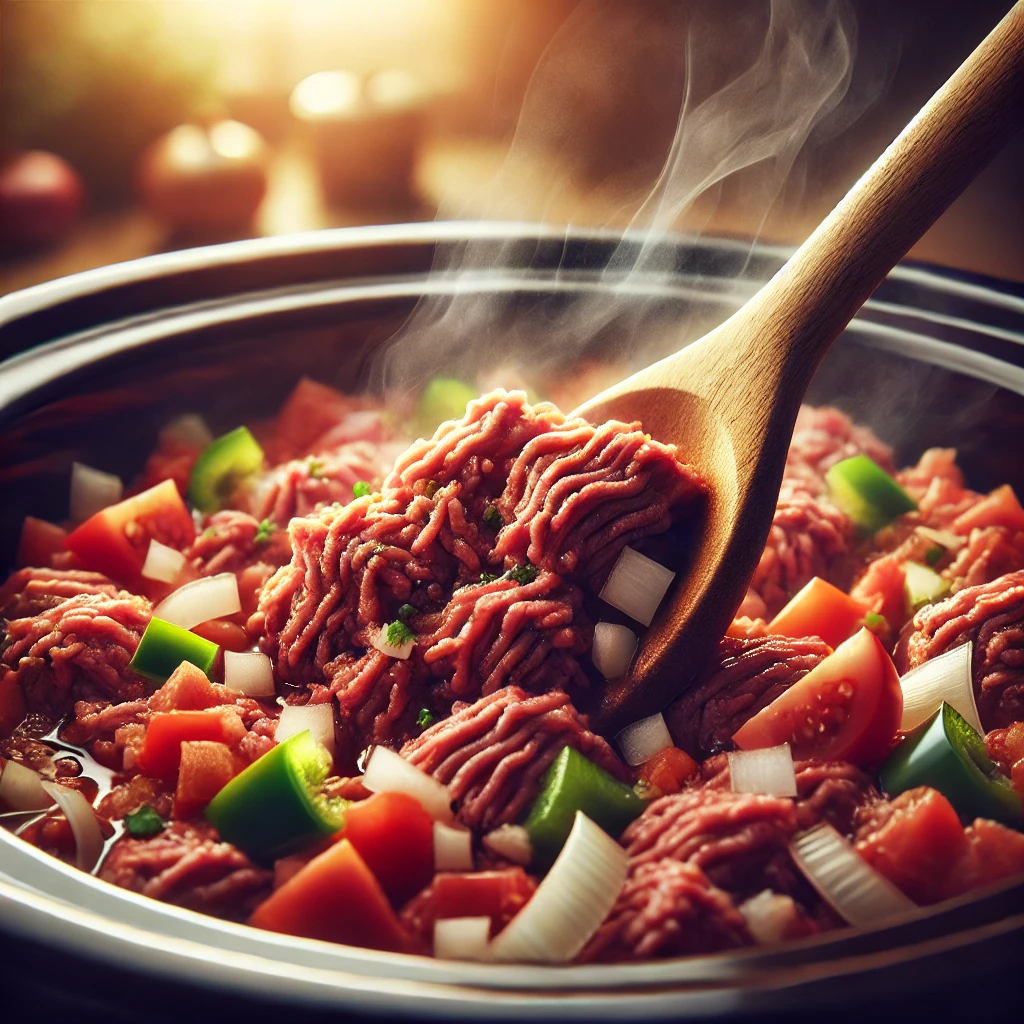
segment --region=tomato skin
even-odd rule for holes
[[[767,633],[797,638],[818,636],[834,649],[857,630],[868,610],[861,603],[819,577],[814,577],[787,604],[766,627]]]
[[[153,581],[146,580],[141,574],[151,538],[180,549],[191,543],[195,536],[195,525],[173,480],[166,480],[156,486],[99,511],[74,530],[66,539],[66,546],[85,568],[101,572],[136,592],[148,593]]]
[[[201,811],[206,805],[245,766],[232,752],[229,746],[223,742],[204,740],[186,740],[180,744],[180,763],[172,816],[177,819],[187,818]]]
[[[902,692],[897,671],[880,641],[865,627],[839,646],[836,651],[745,723],[732,737],[739,749],[757,749],[789,742],[794,759],[846,760],[864,766],[875,766],[883,760],[893,744],[902,716]]]
[[[700,769],[697,762],[684,751],[677,747],[668,747],[651,756],[641,767],[639,772],[640,779],[656,789],[663,795],[680,792],[686,780]]]
[[[23,522],[22,529],[16,556],[16,566],[21,567],[44,567],[52,565],[52,557],[65,551],[67,531],[55,524],[28,515]]]
[[[153,714],[148,723],[140,758],[141,766],[146,774],[165,780],[173,779],[179,770],[182,744],[187,741],[212,741],[220,743],[230,743],[233,739],[226,726],[225,716],[218,712],[205,710],[201,711],[180,711],[160,712]]]

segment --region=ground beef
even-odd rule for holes
[[[97,807],[97,812],[110,820],[119,820],[146,804],[150,806],[165,820],[170,819],[173,802],[173,789],[168,789],[166,782],[141,775],[135,775],[125,781],[117,783],[100,801]]]
[[[244,919],[269,892],[272,884],[273,873],[258,867],[236,847],[220,841],[214,828],[204,822],[174,822],[154,837],[136,838],[126,835],[117,840],[103,862],[98,876],[103,880],[144,895],[191,909],[234,919]]]
[[[694,472],[677,461],[674,449],[651,440],[635,425],[613,424],[595,428],[581,420],[568,420],[550,405],[528,406],[522,393],[497,392],[470,405],[465,420],[442,425],[432,440],[417,442],[401,456],[379,493],[340,507],[328,507],[289,524],[293,558],[264,586],[251,628],[262,629],[261,645],[283,680],[311,690],[314,701],[335,695],[346,732],[363,742],[397,742],[410,735],[417,708],[426,704],[443,711],[454,699],[474,699],[511,682],[528,690],[581,686],[587,682],[577,658],[589,647],[591,628],[572,577],[578,570],[592,585],[626,544],[666,529],[675,511],[698,504],[704,486]],[[409,660],[392,659],[372,647],[381,626],[393,620],[404,603],[417,609],[409,622],[418,640]],[[526,566],[520,581],[507,577],[489,583],[480,576]]]
[[[75,699],[107,698],[116,702],[137,699],[145,693],[145,682],[128,667],[151,616],[150,602],[146,598],[121,591],[111,594],[105,591],[98,593],[81,593],[29,617],[10,620],[6,623],[7,643],[2,655],[2,662],[13,669],[19,679],[28,707],[59,719]]]
[[[456,709],[453,714],[405,745],[401,752],[409,761],[447,785],[460,819],[468,826],[485,832],[519,819],[537,795],[543,775],[561,749],[570,745],[622,781],[631,781],[628,770],[605,740],[588,729],[585,719],[575,710],[564,692],[555,691],[533,696],[516,687],[508,687],[473,704]]]
[[[728,894],[715,886],[696,864],[665,858],[640,864],[625,883],[611,912],[579,956],[580,962],[637,960],[712,952],[751,944],[753,940],[743,917]]]
[[[1024,568],[1024,531],[1013,530],[1003,526],[990,526],[972,530],[965,544],[956,554],[950,565],[941,574],[950,580],[953,592],[991,582],[1007,574]]]
[[[17,571],[10,576],[0,590],[0,617],[11,619],[29,618],[58,605],[72,597],[85,594],[115,597],[119,589],[109,578],[100,573],[71,569],[62,570],[47,568],[27,567]]]
[[[775,699],[828,655],[828,645],[815,638],[797,640],[776,635],[745,639],[726,637],[720,642],[716,659],[698,682],[669,707],[665,716],[675,743],[699,759],[732,747],[731,737],[743,723]]]
[[[906,667],[911,668],[969,641],[973,641],[972,669],[975,695],[982,725],[985,730],[1008,726],[1015,721],[1024,720],[1024,571],[1018,571],[1001,577],[987,584],[963,589],[945,600],[921,609],[913,619],[913,630],[905,646]]]
[[[203,528],[189,547],[184,552],[186,559],[200,575],[206,576],[224,572],[238,573],[247,567],[260,563],[267,563],[268,574],[289,560],[291,554],[286,533],[281,529],[260,530],[261,520],[243,511],[230,509],[214,513],[205,520]]]

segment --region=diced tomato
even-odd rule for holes
[[[19,678],[17,674],[7,669],[0,669],[0,727],[0,735],[7,736],[24,720],[27,712],[23,692]]]
[[[153,714],[147,724],[145,738],[141,752],[141,767],[146,774],[165,780],[173,779],[179,769],[182,742],[201,740],[229,743],[234,739],[226,722],[226,716],[214,711],[173,711]]]
[[[903,556],[897,553],[884,555],[871,562],[862,576],[851,589],[851,596],[866,609],[883,616],[893,629],[897,629],[906,617],[905,571]]]
[[[251,645],[244,629],[236,623],[225,619],[213,619],[193,627],[192,632],[216,644],[221,648],[235,652],[241,652],[247,650]]]
[[[149,704],[150,710],[160,712],[208,709],[219,705],[231,703],[238,694],[220,685],[212,683],[203,671],[189,662],[182,662],[161,687],[152,694]]]
[[[766,626],[766,633],[798,638],[817,636],[834,648],[853,634],[860,626],[868,609],[859,602],[820,577],[813,577]]]
[[[240,602],[241,606],[241,615],[245,620],[257,610],[259,592],[267,581],[273,568],[261,562],[244,567],[237,575]]]
[[[469,873],[438,873],[429,887],[407,905],[402,915],[403,920],[424,943],[431,942],[435,920],[473,916],[487,916],[491,918],[491,936],[500,931],[530,899],[536,888],[536,884],[521,867],[510,869]]]
[[[418,801],[408,795],[399,793],[379,793],[366,800],[351,804],[345,811],[345,826],[337,835],[350,841],[377,879],[394,906],[400,907],[427,884],[433,875],[433,820]]]
[[[698,770],[697,762],[684,751],[676,747],[668,747],[655,754],[642,765],[639,772],[641,780],[659,791],[663,795],[679,792],[683,787],[684,782]]]
[[[952,524],[952,531],[965,536],[975,527],[1004,526],[1014,530],[1024,530],[1024,511],[1011,486],[1007,484],[993,490],[988,496],[957,517]]]
[[[135,591],[149,593],[150,582],[140,575],[152,539],[181,550],[195,538],[195,527],[191,516],[173,481],[167,481],[100,511],[84,522],[67,537],[66,546],[85,568],[102,572]]]
[[[337,423],[357,405],[353,400],[328,386],[303,377],[296,385],[276,417],[274,428],[275,440],[289,451],[292,456],[303,455],[317,439]]]
[[[965,830],[966,850],[946,879],[944,897],[950,898],[991,883],[1016,875],[1024,874],[1024,834],[990,820],[978,819]]]
[[[865,766],[874,766],[880,763],[892,746],[902,716],[902,692],[897,671],[880,641],[867,629],[863,629],[744,724],[732,737],[740,749],[757,749],[789,742],[794,759],[846,760]]]
[[[408,948],[408,939],[378,881],[349,841],[343,840],[330,847],[296,872],[257,907],[249,920],[250,925],[286,934],[396,952]]]
[[[182,742],[180,746],[180,763],[174,803],[174,817],[180,819],[188,818],[201,811],[212,798],[244,767],[228,745],[220,742],[203,740]]]
[[[947,877],[954,866],[967,852],[967,841],[957,813],[944,796],[934,789],[922,787],[902,793],[893,802],[892,810],[879,828],[857,842],[857,850],[868,862],[918,904],[931,904],[944,898]]]
[[[50,567],[53,556],[64,553],[68,533],[63,528],[47,521],[29,516],[24,519],[16,557],[16,566],[21,567]]]

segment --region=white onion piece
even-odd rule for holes
[[[612,908],[627,877],[628,861],[626,851],[580,811],[577,811],[573,827],[566,842],[553,865],[529,901],[491,943],[491,955],[500,961],[550,963],[567,963],[575,957],[593,935]]]
[[[187,447],[202,449],[208,446],[214,439],[211,431],[203,418],[197,414],[185,414],[178,417],[160,431],[163,436],[174,440]]]
[[[422,771],[393,751],[378,745],[373,751],[360,778],[364,786],[372,792],[396,792],[405,793],[416,799],[431,815],[434,820],[449,824],[454,820],[451,808],[451,798],[447,788],[431,776]]]
[[[984,734],[976,704],[972,678],[972,641],[961,645],[909,671],[900,680],[903,697],[903,708],[900,731],[910,731],[927,720],[940,706],[943,701],[949,704],[980,734]]]
[[[58,805],[68,821],[76,842],[76,865],[80,870],[91,872],[98,862],[103,851],[104,838],[93,807],[79,791],[66,788],[53,783],[45,782],[41,785]]]
[[[256,698],[274,696],[276,692],[271,660],[268,656],[260,652],[236,652],[224,650],[224,685],[229,689],[237,691],[247,696]]]
[[[777,746],[758,749],[729,752],[727,756],[730,774],[731,790],[736,793],[763,794],[784,797],[796,797],[797,791],[794,765],[789,744],[784,743]]]
[[[791,854],[803,873],[818,892],[850,925],[867,928],[881,920],[916,909],[916,905],[894,885],[864,860],[850,843],[831,825],[823,823],[796,837],[788,844]]]
[[[17,762],[8,760],[0,772],[0,802],[15,811],[28,811],[45,809],[53,804],[54,800],[43,787],[43,781],[38,773]]]
[[[168,595],[153,612],[154,616],[188,630],[207,621],[232,615],[242,610],[235,573],[225,572],[189,582]]]
[[[613,680],[623,676],[628,669],[638,642],[636,634],[626,626],[612,623],[599,622],[595,627],[592,649],[592,661],[596,668],[606,679]]]
[[[918,526],[915,531],[921,536],[950,551],[957,551],[967,542],[967,538],[947,531],[938,530],[925,526]]]
[[[433,821],[433,832],[434,870],[464,872],[473,870],[472,843],[472,835],[467,829],[452,827],[440,821]]]
[[[531,840],[527,831],[522,825],[505,824],[482,837],[483,845],[496,854],[515,863],[525,866],[531,862],[533,854]]]
[[[373,642],[373,646],[382,653],[390,657],[402,660],[408,660],[415,645],[415,638],[410,639],[401,645],[397,646],[387,643],[387,625],[382,626]]]
[[[657,562],[626,546],[619,555],[599,595],[601,599],[646,626],[650,625],[661,601],[675,576],[673,572]]]
[[[488,916],[439,919],[435,921],[434,932],[434,957],[441,959],[483,961],[489,959],[489,936],[491,920]]]
[[[792,898],[766,889],[740,904],[737,908],[746,920],[748,930],[758,943],[767,944],[778,942],[785,938],[791,926],[798,918],[797,906]]]
[[[333,755],[334,749],[334,722],[333,707],[331,703],[299,705],[284,705],[275,730],[275,741],[280,743],[294,735],[309,730],[313,739]]]
[[[144,577],[166,583],[174,583],[186,561],[184,554],[177,550],[161,543],[155,539],[151,539],[144,564],[140,574]]]
[[[71,520],[75,523],[81,523],[103,509],[120,501],[123,495],[123,484],[120,478],[81,463],[72,462],[69,505]]]
[[[637,766],[647,761],[656,753],[674,745],[662,713],[658,713],[633,723],[619,732],[616,741],[629,766]]]

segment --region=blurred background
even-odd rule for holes
[[[714,95],[755,61],[770,19],[791,5],[760,0],[640,0],[629,4],[579,0],[0,0],[0,294],[69,273],[183,246],[347,225],[483,216],[622,228],[638,214],[671,145],[684,88],[697,97]],[[809,231],[1008,8],[1010,0],[858,0],[834,7],[850,48],[850,68],[837,71],[843,101],[815,121],[799,154],[765,190],[740,172],[661,213],[661,226],[796,243]],[[915,258],[1024,282],[1024,138],[1018,137],[911,253]]]

